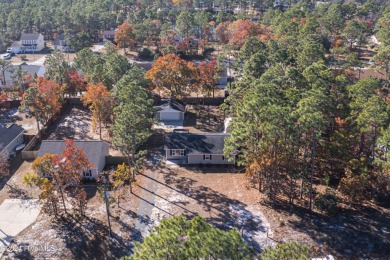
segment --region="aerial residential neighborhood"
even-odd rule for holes
[[[390,259],[390,166],[389,162],[390,128],[390,2],[385,0],[341,1],[283,1],[166,0],[160,1],[0,0],[0,259],[345,259]]]

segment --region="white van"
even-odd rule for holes
[[[4,60],[8,60],[11,59],[11,54],[9,53],[5,53],[7,54],[4,54],[0,57]]]

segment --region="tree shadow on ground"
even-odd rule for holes
[[[315,212],[311,212],[307,209],[296,205],[291,205],[284,201],[280,201],[273,207],[272,203],[262,202],[265,206],[268,206],[281,213],[288,214],[295,214],[299,220],[288,220],[289,224],[295,229],[308,234],[317,244],[317,246],[321,246],[332,252],[333,255],[342,259],[355,259],[363,257],[375,258],[388,257],[390,254],[390,215],[384,213],[373,207],[362,207],[359,209],[343,209],[338,215],[330,217]]]
[[[187,206],[193,203],[201,206],[203,212],[207,214],[201,214],[197,212],[187,209],[187,212],[192,214],[184,214],[190,217],[198,215],[203,215],[209,223],[219,228],[226,230],[233,228],[235,228],[241,232],[246,242],[258,252],[261,250],[259,242],[254,239],[252,235],[253,231],[258,231],[265,232],[266,230],[262,225],[262,220],[247,209],[247,205],[235,199],[230,198],[208,187],[197,184],[197,181],[191,178],[181,176],[171,170],[160,171],[164,178],[164,183],[146,174],[140,174],[152,181],[154,181],[169,188],[174,192],[181,194],[194,201],[189,202]],[[162,199],[169,201],[166,197]]]
[[[9,186],[8,194],[10,199],[17,199],[26,200],[33,199],[28,193],[26,190],[24,190],[17,186],[12,186],[8,184],[6,184],[8,188]]]
[[[96,219],[87,218],[79,220],[71,218],[59,221],[51,225],[56,230],[59,236],[64,240],[66,247],[71,253],[73,259],[117,259],[128,253],[128,246],[127,241],[125,241],[117,234],[111,232],[111,238],[108,238],[108,234],[107,225]]]
[[[23,160],[20,152],[16,154],[16,157],[11,160],[10,165],[10,174],[0,177],[0,191],[2,190],[7,183],[17,171],[23,163]]]
[[[89,122],[91,122],[91,112],[86,108],[81,106],[73,105],[68,105],[62,112],[60,116],[55,123],[50,126],[42,138],[44,140],[57,140],[72,139],[79,140],[88,139],[88,135],[90,128]]]

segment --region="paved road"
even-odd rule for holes
[[[40,206],[37,199],[29,200],[11,199],[7,199],[0,205],[0,257],[4,252],[6,248],[10,243],[13,239],[18,234],[34,222],[38,216],[40,212]]]

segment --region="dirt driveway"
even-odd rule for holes
[[[135,239],[139,239],[140,235],[144,237],[150,232],[153,226],[157,225],[164,218],[168,218],[177,215],[183,215],[191,218],[195,216],[202,216],[210,223],[215,226],[224,229],[235,228],[240,231],[247,242],[259,252],[259,250],[274,244],[273,240],[267,237],[267,233],[271,238],[272,232],[268,222],[260,210],[260,206],[258,202],[258,194],[255,190],[246,188],[246,180],[243,174],[236,173],[229,167],[208,167],[198,168],[171,167],[159,166],[161,167],[149,169],[142,176],[142,183],[138,183],[141,192],[134,193],[134,196],[138,197],[142,200],[138,210],[138,214],[149,218],[146,224],[145,222],[136,223],[135,228],[136,228]]]

